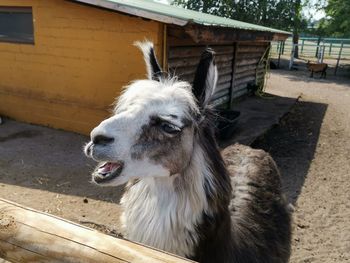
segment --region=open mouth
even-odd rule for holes
[[[93,181],[98,184],[103,183],[105,183],[119,176],[121,173],[123,169],[124,165],[124,163],[120,161],[116,162],[103,162],[98,165],[95,169],[93,173],[92,172]]]

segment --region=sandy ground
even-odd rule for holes
[[[302,96],[291,112],[281,121],[280,125],[274,128],[252,145],[257,148],[262,148],[271,153],[279,166],[282,172],[285,189],[289,199],[295,206],[293,230],[293,244],[291,262],[295,263],[304,262],[350,262],[350,122],[350,79],[339,77],[329,76],[326,80],[312,79],[304,72],[277,71],[271,75],[267,91],[273,93],[284,96],[301,92]]]
[[[289,200],[295,205],[292,262],[350,262],[350,105],[350,79],[329,76],[327,80],[309,79],[306,72],[294,72],[279,70],[273,72],[269,78],[267,91],[282,96],[293,97],[303,92],[302,97],[289,114],[275,127],[253,144],[254,147],[266,149],[274,157],[282,172],[285,189]],[[83,136],[30,125],[20,124],[6,119],[4,124],[0,127],[0,197],[4,198],[90,226],[112,234],[118,233],[120,209],[118,203],[122,192],[122,188],[101,188],[91,184],[89,175],[95,164],[89,161],[82,155],[77,155],[88,138]],[[13,149],[13,141],[17,142],[18,151]],[[43,153],[47,158],[39,158],[38,152]],[[64,156],[57,156],[57,152],[65,152]],[[42,146],[49,143],[50,147]]]
[[[118,203],[122,192],[122,188],[102,188],[90,183],[90,174],[96,164],[83,155],[83,145],[88,141],[88,137],[72,133],[17,122],[5,119],[4,124],[0,126],[0,197],[43,211],[54,214],[79,223],[101,229],[113,233],[117,232],[116,228],[119,224],[120,210]]]

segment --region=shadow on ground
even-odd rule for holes
[[[224,148],[236,142],[247,145],[252,144],[260,135],[264,134],[273,126],[279,123],[280,119],[287,113],[288,113],[299,97],[283,97],[265,93],[265,97],[253,96],[248,97],[234,105],[234,109],[240,112],[240,115],[238,120],[238,124],[235,129],[234,134],[230,138],[219,142],[220,147]]]
[[[17,122],[7,119],[0,126],[0,186],[5,184],[28,188],[37,189],[68,195],[72,195],[113,202],[119,202],[122,192],[122,187],[104,188],[95,185],[90,182],[90,175],[96,164],[92,161],[85,157],[82,150],[84,145],[89,139],[88,137],[76,134],[34,125]]]
[[[321,126],[327,109],[327,105],[318,103],[306,102],[299,101],[287,115],[281,120],[280,124],[276,126],[264,135],[256,140],[251,147],[263,149],[271,154],[281,171],[284,189],[287,195],[289,201],[295,204],[300,193],[315,153],[320,133]]]

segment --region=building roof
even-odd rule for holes
[[[229,28],[265,32],[290,35],[292,33],[289,32],[239,21],[194,11],[171,5],[167,5],[150,0],[74,0],[74,1],[88,4],[138,16],[161,22],[168,24],[174,24],[180,26],[185,26],[189,24],[196,24],[206,26],[211,26]]]

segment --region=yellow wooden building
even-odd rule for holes
[[[218,49],[218,61],[222,68],[222,88],[219,94],[220,102],[232,103],[236,91],[244,90],[251,81],[257,82],[259,77],[259,65],[271,40],[281,40],[289,36],[286,32],[203,14],[157,3],[149,0],[80,0],[76,1],[56,0],[0,0],[0,115],[24,121],[86,134],[98,123],[108,115],[112,104],[124,85],[131,81],[145,76],[144,64],[139,50],[132,45],[135,41],[147,39],[154,42],[158,53],[158,57],[165,67],[172,67],[183,71],[184,78],[190,79],[202,46],[212,45]],[[256,56],[242,58],[243,64],[239,60],[239,54],[250,53]],[[243,75],[239,78],[235,77],[235,73]]]

